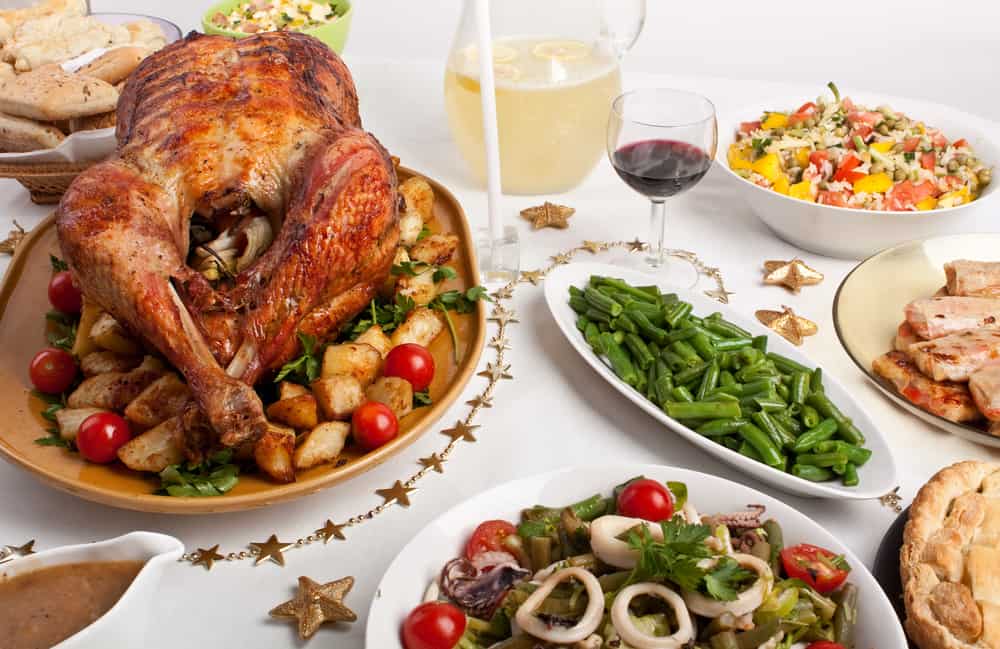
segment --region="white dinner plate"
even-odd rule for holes
[[[906,639],[892,606],[872,575],[858,558],[828,531],[801,513],[771,496],[723,478],[664,465],[616,465],[578,466],[503,484],[469,499],[446,512],[421,530],[404,548],[389,567],[378,588],[369,612],[366,634],[366,648],[395,649],[401,647],[399,636],[402,623],[410,611],[421,602],[425,589],[450,559],[461,554],[464,544],[476,526],[484,520],[498,518],[518,522],[521,509],[537,504],[564,506],[597,493],[609,494],[614,486],[639,475],[663,481],[682,481],[688,486],[689,500],[700,513],[740,511],[749,503],[766,506],[766,517],[773,518],[782,526],[784,539],[788,544],[811,543],[844,555],[852,567],[849,579],[860,590],[855,646],[861,649],[906,649]]]
[[[660,285],[664,292],[677,292],[682,299],[692,304],[694,313],[703,317],[718,310],[727,319],[756,335],[769,334],[769,349],[811,368],[816,366],[791,344],[758,323],[713,300],[694,292],[679,291],[663,283],[659,277],[617,266],[593,263],[574,263],[557,268],[545,279],[545,297],[552,315],[570,344],[601,377],[640,408],[674,432],[721,460],[770,485],[790,493],[809,497],[866,499],[880,497],[898,485],[895,464],[889,447],[868,415],[836,379],[827,373],[823,375],[825,391],[842,412],[853,421],[866,437],[865,446],[872,451],[871,459],[858,469],[860,481],[859,486],[847,487],[836,481],[816,483],[770,467],[712,441],[669,417],[656,405],[617,377],[603,359],[595,354],[576,327],[577,314],[569,306],[568,286],[585,287],[591,275],[613,276],[635,285]]]

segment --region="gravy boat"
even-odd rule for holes
[[[93,623],[56,645],[53,649],[81,649],[99,647],[103,649],[132,649],[143,646],[155,591],[167,566],[177,561],[183,554],[184,546],[178,539],[162,534],[138,531],[101,542],[65,546],[18,558],[0,565],[0,579],[11,578],[40,569],[65,564],[122,561],[143,561],[144,565],[117,603]]]

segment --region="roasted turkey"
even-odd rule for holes
[[[297,332],[328,338],[370,301],[389,273],[399,236],[396,175],[389,156],[374,137],[362,131],[354,82],[344,63],[319,40],[293,32],[274,32],[237,40],[194,33],[147,58],[128,79],[117,108],[117,154],[77,176],[58,207],[57,224],[61,250],[87,300],[99,304],[135,335],[160,352],[183,373],[198,404],[186,419],[190,428],[205,428],[215,437],[198,443],[234,446],[261,438],[268,426],[253,383],[300,352]],[[210,220],[239,209],[262,210],[278,230],[270,247],[252,264],[219,286],[187,265],[192,214]]]

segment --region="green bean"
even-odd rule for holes
[[[662,327],[665,322],[662,306],[655,304],[632,300],[626,306],[626,311],[639,312],[646,316],[655,326]],[[623,299],[632,299],[623,295]]]
[[[611,333],[614,341],[619,345],[624,344],[625,333],[621,331],[616,331],[612,330]]]
[[[747,396],[757,396],[763,394],[770,394],[774,384],[773,380],[767,378],[763,378],[748,382],[742,384],[743,394]]]
[[[801,413],[801,405],[796,403],[792,403],[784,410],[788,415],[792,417],[798,417]],[[779,388],[779,398],[780,396],[780,385]]]
[[[783,548],[783,531],[778,522],[772,519],[769,519],[763,523],[763,528],[771,549],[771,554],[769,560],[773,571],[775,575],[779,574],[780,562],[780,553]]]
[[[818,367],[812,371],[810,379],[810,392],[824,392],[822,373],[822,368]]]
[[[651,401],[656,402],[656,387],[657,375],[655,362],[651,362],[647,370],[647,378],[645,396]]]
[[[552,563],[551,559],[552,539],[548,536],[533,536],[529,538],[529,556],[533,570],[540,570]]]
[[[644,396],[647,394],[647,374],[640,369],[636,369],[636,382],[633,386],[636,390]]]
[[[766,412],[770,412],[781,411],[785,409],[786,405],[783,401],[776,399],[760,397],[752,397],[755,404],[762,410]]]
[[[686,360],[689,366],[700,364],[705,360],[700,357],[695,349],[687,342],[682,340],[671,343],[669,348]]]
[[[687,326],[679,329],[675,329],[668,333],[667,338],[668,343],[689,339],[698,333],[698,329],[693,326]]]
[[[759,462],[763,463],[763,459],[759,453],[745,440],[741,440],[735,450],[742,455]]]
[[[613,329],[623,331],[632,334],[638,334],[639,330],[633,320],[624,313],[613,319],[611,324]]]
[[[648,341],[647,339],[646,343],[648,348],[655,358],[658,360],[662,351],[659,345],[653,341]]]
[[[712,391],[714,392],[710,394],[703,400],[708,401],[730,401],[738,403],[740,399],[737,397],[732,395],[725,392],[716,392]]]
[[[738,451],[739,448],[746,443],[737,437],[731,436],[722,437],[716,438],[716,441],[720,443],[727,448],[731,450]]]
[[[627,351],[620,346],[611,334],[605,333],[601,335],[601,343],[605,351],[605,355],[608,359],[616,375],[628,384],[634,387],[638,384],[638,375]]]
[[[586,312],[589,307],[589,303],[581,296],[571,296],[569,302],[572,309],[576,312],[582,314]]]
[[[648,370],[653,364],[655,359],[647,347],[644,341],[637,335],[633,333],[628,333],[625,337],[625,343],[639,367],[643,370]]]
[[[598,349],[600,334],[599,330],[596,324],[588,321],[588,323],[584,331],[584,336],[588,344],[600,354],[604,352]]]
[[[845,583],[832,597],[833,601],[838,605],[833,617],[834,641],[847,649],[853,649],[855,643],[854,639],[857,617],[858,587],[851,583]]]
[[[792,448],[795,453],[805,453],[814,449],[819,443],[829,439],[837,432],[837,423],[831,417],[823,420],[816,426],[799,436]]]
[[[790,400],[795,403],[801,404],[805,403],[805,400],[809,393],[809,387],[810,373],[806,372],[797,372],[792,375],[792,379],[790,387]]]
[[[709,640],[710,649],[741,649],[737,641],[735,632],[731,630],[727,630],[715,634],[710,637]]]
[[[586,316],[581,314],[578,317],[576,321],[576,326],[579,331],[585,332],[588,324],[591,324],[591,322]]]
[[[603,497],[598,493],[588,498],[573,504],[569,507],[575,516],[585,522],[591,521],[609,512],[612,505],[611,499]]]
[[[629,308],[626,312],[628,316],[644,336],[654,341],[658,344],[663,345],[668,342],[668,332],[654,325],[645,314],[641,311]]]
[[[584,298],[593,308],[603,311],[612,317],[617,317],[622,314],[623,309],[621,305],[608,296],[594,288],[588,286],[584,291]]]
[[[807,399],[807,403],[815,408],[824,417],[834,419],[837,423],[837,432],[844,440],[853,444],[860,445],[865,442],[865,437],[843,413],[829,399],[823,392],[818,392],[810,395]]]
[[[802,425],[799,421],[785,413],[781,412],[770,413],[774,419],[795,435],[798,436],[803,430]]]
[[[801,465],[808,465],[824,467],[834,467],[847,464],[847,459],[846,455],[839,453],[833,452],[831,453],[823,453],[799,454],[796,459],[796,462]]]
[[[634,287],[621,279],[609,277],[599,277],[598,284],[609,287],[633,297],[638,300],[654,303],[658,301],[658,295],[653,295],[648,292],[636,287]]]
[[[661,357],[674,372],[682,370],[689,366],[686,360],[678,354],[668,349],[666,349],[661,352]]]
[[[570,285],[568,290],[570,297],[583,297],[583,290],[575,286]]]
[[[715,388],[718,382],[720,370],[717,363],[713,361],[709,366],[703,375],[698,389],[696,393],[696,401],[704,401],[709,391]]]
[[[752,347],[764,353],[768,352],[767,351],[768,341],[768,335],[761,335],[753,338],[752,343]]]
[[[769,466],[775,467],[781,465],[784,460],[777,448],[770,440],[764,432],[752,424],[748,423],[740,427],[739,432],[741,437],[754,448],[755,451],[760,455],[763,462]]]
[[[661,294],[660,301],[664,306],[668,306],[675,303],[679,300],[677,293],[668,293],[666,294]]]
[[[691,313],[692,308],[692,304],[682,301],[680,301],[667,308],[665,313],[666,323],[672,328],[676,328],[681,321]]]
[[[813,465],[808,465],[794,464],[791,469],[791,473],[797,477],[814,482],[822,482],[830,480],[833,476],[832,471]]]
[[[853,462],[848,462],[842,475],[842,482],[844,486],[857,486],[860,481],[856,466]]]
[[[716,333],[704,328],[704,326],[696,324],[691,324],[697,331],[705,336],[714,343],[726,340],[726,338]]]
[[[584,314],[587,318],[594,322],[603,323],[610,326],[612,322],[611,316],[604,312],[592,307],[589,307]]]
[[[659,287],[655,285],[645,285],[636,287],[634,287],[638,290],[648,294],[658,299],[661,295]]]
[[[671,395],[675,400],[675,402],[693,402],[694,398],[690,391],[685,386],[677,386],[671,391]]]
[[[716,317],[712,317],[705,322],[705,327],[728,338],[752,338],[752,334],[748,331],[729,321],[728,321],[720,315]]]
[[[738,385],[732,373],[726,370],[721,370],[719,380],[720,385],[725,387]],[[742,388],[740,390],[742,393]]]
[[[777,395],[781,400],[785,401],[789,401],[791,396],[791,392],[787,385],[782,384],[784,383],[779,383],[776,387],[776,391]],[[791,405],[799,405],[794,403]],[[796,412],[791,414],[797,414]]]
[[[775,636],[779,630],[779,620],[773,618],[757,625],[751,630],[742,632],[737,635],[739,649],[756,649],[765,643],[771,638]]]
[[[830,452],[842,453],[847,456],[849,462],[859,466],[865,465],[872,455],[872,450],[862,447],[856,446],[840,440],[821,441],[816,447],[816,451],[825,453]]]
[[[817,410],[808,404],[802,404],[800,418],[804,426],[808,429],[816,426],[820,423],[821,418]]]
[[[680,401],[665,403],[663,408],[667,415],[675,419],[704,419],[735,418],[742,414],[738,403],[726,401],[714,402],[694,402]]]
[[[656,403],[661,406],[670,399],[671,392],[674,388],[674,383],[671,376],[660,374],[657,379],[654,387],[655,399]]]
[[[689,339],[689,343],[696,351],[701,358],[708,360],[714,359],[718,353],[712,343],[704,333],[697,331],[696,334]]]
[[[727,385],[721,385],[710,392],[712,394],[725,394],[739,398],[743,396],[744,389],[743,384],[734,383]],[[720,384],[722,383],[725,372],[723,370],[720,374]]]
[[[718,437],[727,435],[737,433],[740,427],[748,422],[744,419],[738,418],[723,418],[710,420],[698,426],[695,431],[703,435],[709,437]]]
[[[732,338],[719,341],[715,343],[715,349],[719,351],[727,351],[736,350],[752,346],[753,342],[752,338],[742,337],[740,338]]]
[[[710,364],[709,362],[700,362],[699,364],[681,371],[675,375],[675,381],[680,384],[685,384],[691,381],[698,380],[707,370]]]
[[[795,437],[786,430],[781,427],[766,411],[762,411],[751,414],[751,419],[759,428],[765,432],[778,449],[789,447],[795,443]]]
[[[795,361],[775,352],[768,352],[767,356],[775,365],[779,370],[786,374],[792,374],[796,372],[811,372],[811,370]]]
[[[610,327],[609,327],[608,323],[602,322],[597,322],[598,328],[601,333],[607,332],[610,331]]]

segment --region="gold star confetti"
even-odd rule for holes
[[[419,463],[424,467],[433,469],[436,473],[443,473],[444,471],[443,465],[444,461],[437,453],[433,453],[428,457],[418,459]]]
[[[723,288],[719,288],[717,289],[704,291],[705,295],[722,303],[727,304],[729,303],[729,296],[735,293],[728,291]]]
[[[569,218],[575,213],[575,209],[570,207],[556,204],[550,202],[546,202],[542,205],[528,208],[521,211],[521,216],[532,222],[533,228],[537,230],[546,227],[553,227],[561,229],[565,229],[569,227]]]
[[[763,280],[764,284],[784,286],[794,294],[798,294],[802,286],[819,284],[824,279],[824,275],[807,265],[799,258],[794,258],[790,261],[776,260],[764,261],[765,276]]]
[[[519,321],[516,317],[516,313],[512,310],[506,309],[505,307],[498,305],[493,310],[490,315],[489,320],[498,322],[499,324],[504,325],[511,323],[519,323]]]
[[[257,551],[256,554],[254,564],[257,565],[268,559],[281,566],[285,566],[283,552],[295,544],[278,541],[276,534],[271,534],[268,540],[264,542],[252,542],[248,544],[250,548]]]
[[[520,275],[522,281],[526,281],[531,283],[533,285],[537,285],[544,277],[544,273],[538,269],[534,271],[521,271]]]
[[[626,244],[628,247],[630,252],[640,252],[646,249],[646,243],[641,241],[637,237],[636,239]]]
[[[564,265],[569,263],[572,259],[574,255],[567,253],[562,253],[549,257],[553,263],[557,265]]]
[[[345,540],[345,536],[342,530],[347,526],[345,525],[339,525],[334,523],[328,519],[322,528],[315,530],[314,534],[323,539],[324,543],[328,543],[330,539]]]
[[[509,372],[510,364],[501,366],[493,363],[487,363],[486,369],[478,373],[477,376],[489,378],[493,381],[497,381],[503,379],[513,379],[513,376]]]
[[[401,481],[397,480],[390,488],[376,490],[376,494],[383,498],[386,505],[394,501],[402,507],[409,507],[411,503],[408,494],[416,490],[415,488],[407,487],[403,485]]]
[[[33,547],[35,543],[34,538],[21,546],[6,545],[0,548],[0,563],[4,563],[12,560],[16,557],[21,556],[21,557],[35,554]]]
[[[461,440],[469,442],[476,442],[477,440],[472,431],[479,428],[479,426],[471,426],[460,420],[458,420],[453,428],[445,429],[440,432],[445,435],[456,441]]]
[[[347,577],[324,584],[320,584],[305,576],[299,576],[298,587],[294,598],[273,608],[269,613],[272,617],[297,620],[299,637],[303,640],[310,638],[323,623],[354,622],[357,618],[356,614],[344,604],[344,599],[351,589],[354,582],[353,577]]]
[[[511,285],[507,285],[496,290],[492,295],[493,298],[499,300],[510,299],[513,294],[513,288]]]
[[[508,339],[498,334],[491,339],[489,345],[494,348],[499,352],[505,350],[510,349],[509,343]]]
[[[584,240],[581,249],[585,249],[593,254],[597,254],[600,252],[606,251],[608,249],[608,245],[604,242]]]
[[[16,229],[10,231],[8,237],[2,241],[0,241],[0,254],[14,255],[17,247],[27,234],[25,229],[15,221],[13,223]]]
[[[193,565],[199,565],[204,566],[207,570],[211,570],[215,561],[220,561],[226,557],[222,554],[218,553],[219,543],[207,549],[197,548],[196,557],[192,562]]]
[[[483,408],[492,408],[492,398],[487,396],[482,395],[478,395],[472,399],[467,401],[466,404],[474,407]]]
[[[765,310],[758,310],[755,314],[760,322],[776,332],[790,342],[797,346],[802,344],[804,338],[818,333],[818,326],[812,321],[798,315],[789,307],[783,305],[783,311]]]

